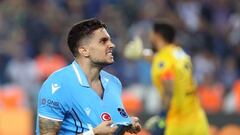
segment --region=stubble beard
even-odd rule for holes
[[[113,64],[114,63],[114,59],[113,62],[111,62],[103,61],[105,62],[98,60],[95,61],[92,61],[93,65],[100,68],[101,69],[105,67]]]

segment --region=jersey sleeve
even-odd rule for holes
[[[44,83],[41,89],[40,90],[38,100],[38,116],[41,117],[57,121],[62,121],[66,112],[69,110],[68,107],[68,103],[66,102],[66,98],[67,94],[65,93],[64,92],[64,87],[60,80],[52,77],[47,80]]]
[[[165,56],[159,56],[159,59],[157,60],[155,64],[156,64],[155,67],[155,72],[159,78],[159,79],[164,80],[174,80],[175,76],[173,68],[173,63],[171,59],[169,57]]]

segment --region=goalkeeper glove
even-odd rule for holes
[[[133,40],[126,44],[124,51],[124,55],[127,59],[134,60],[140,59],[142,57],[143,45],[142,39],[138,36],[136,36]]]
[[[166,111],[162,111],[159,113],[160,119],[158,123],[158,127],[157,130],[156,130],[159,135],[164,135],[165,130],[166,126],[166,116],[167,112]]]
[[[159,113],[160,114],[152,117],[148,120],[147,121],[145,125],[145,130],[146,128],[149,132],[150,130],[151,135],[164,135],[164,133],[166,126],[166,112],[163,111]]]

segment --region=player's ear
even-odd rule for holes
[[[89,51],[87,47],[85,46],[80,46],[78,49],[79,54],[85,57],[89,57]]]

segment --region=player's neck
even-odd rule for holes
[[[159,42],[158,49],[159,50],[160,50],[172,44],[173,43],[165,42],[161,42],[160,44]]]
[[[83,71],[86,76],[88,81],[90,82],[88,83],[91,83],[99,80],[100,72],[102,68],[101,67],[93,66],[92,63],[91,65],[89,61],[80,60],[76,60],[76,61],[79,65]]]

